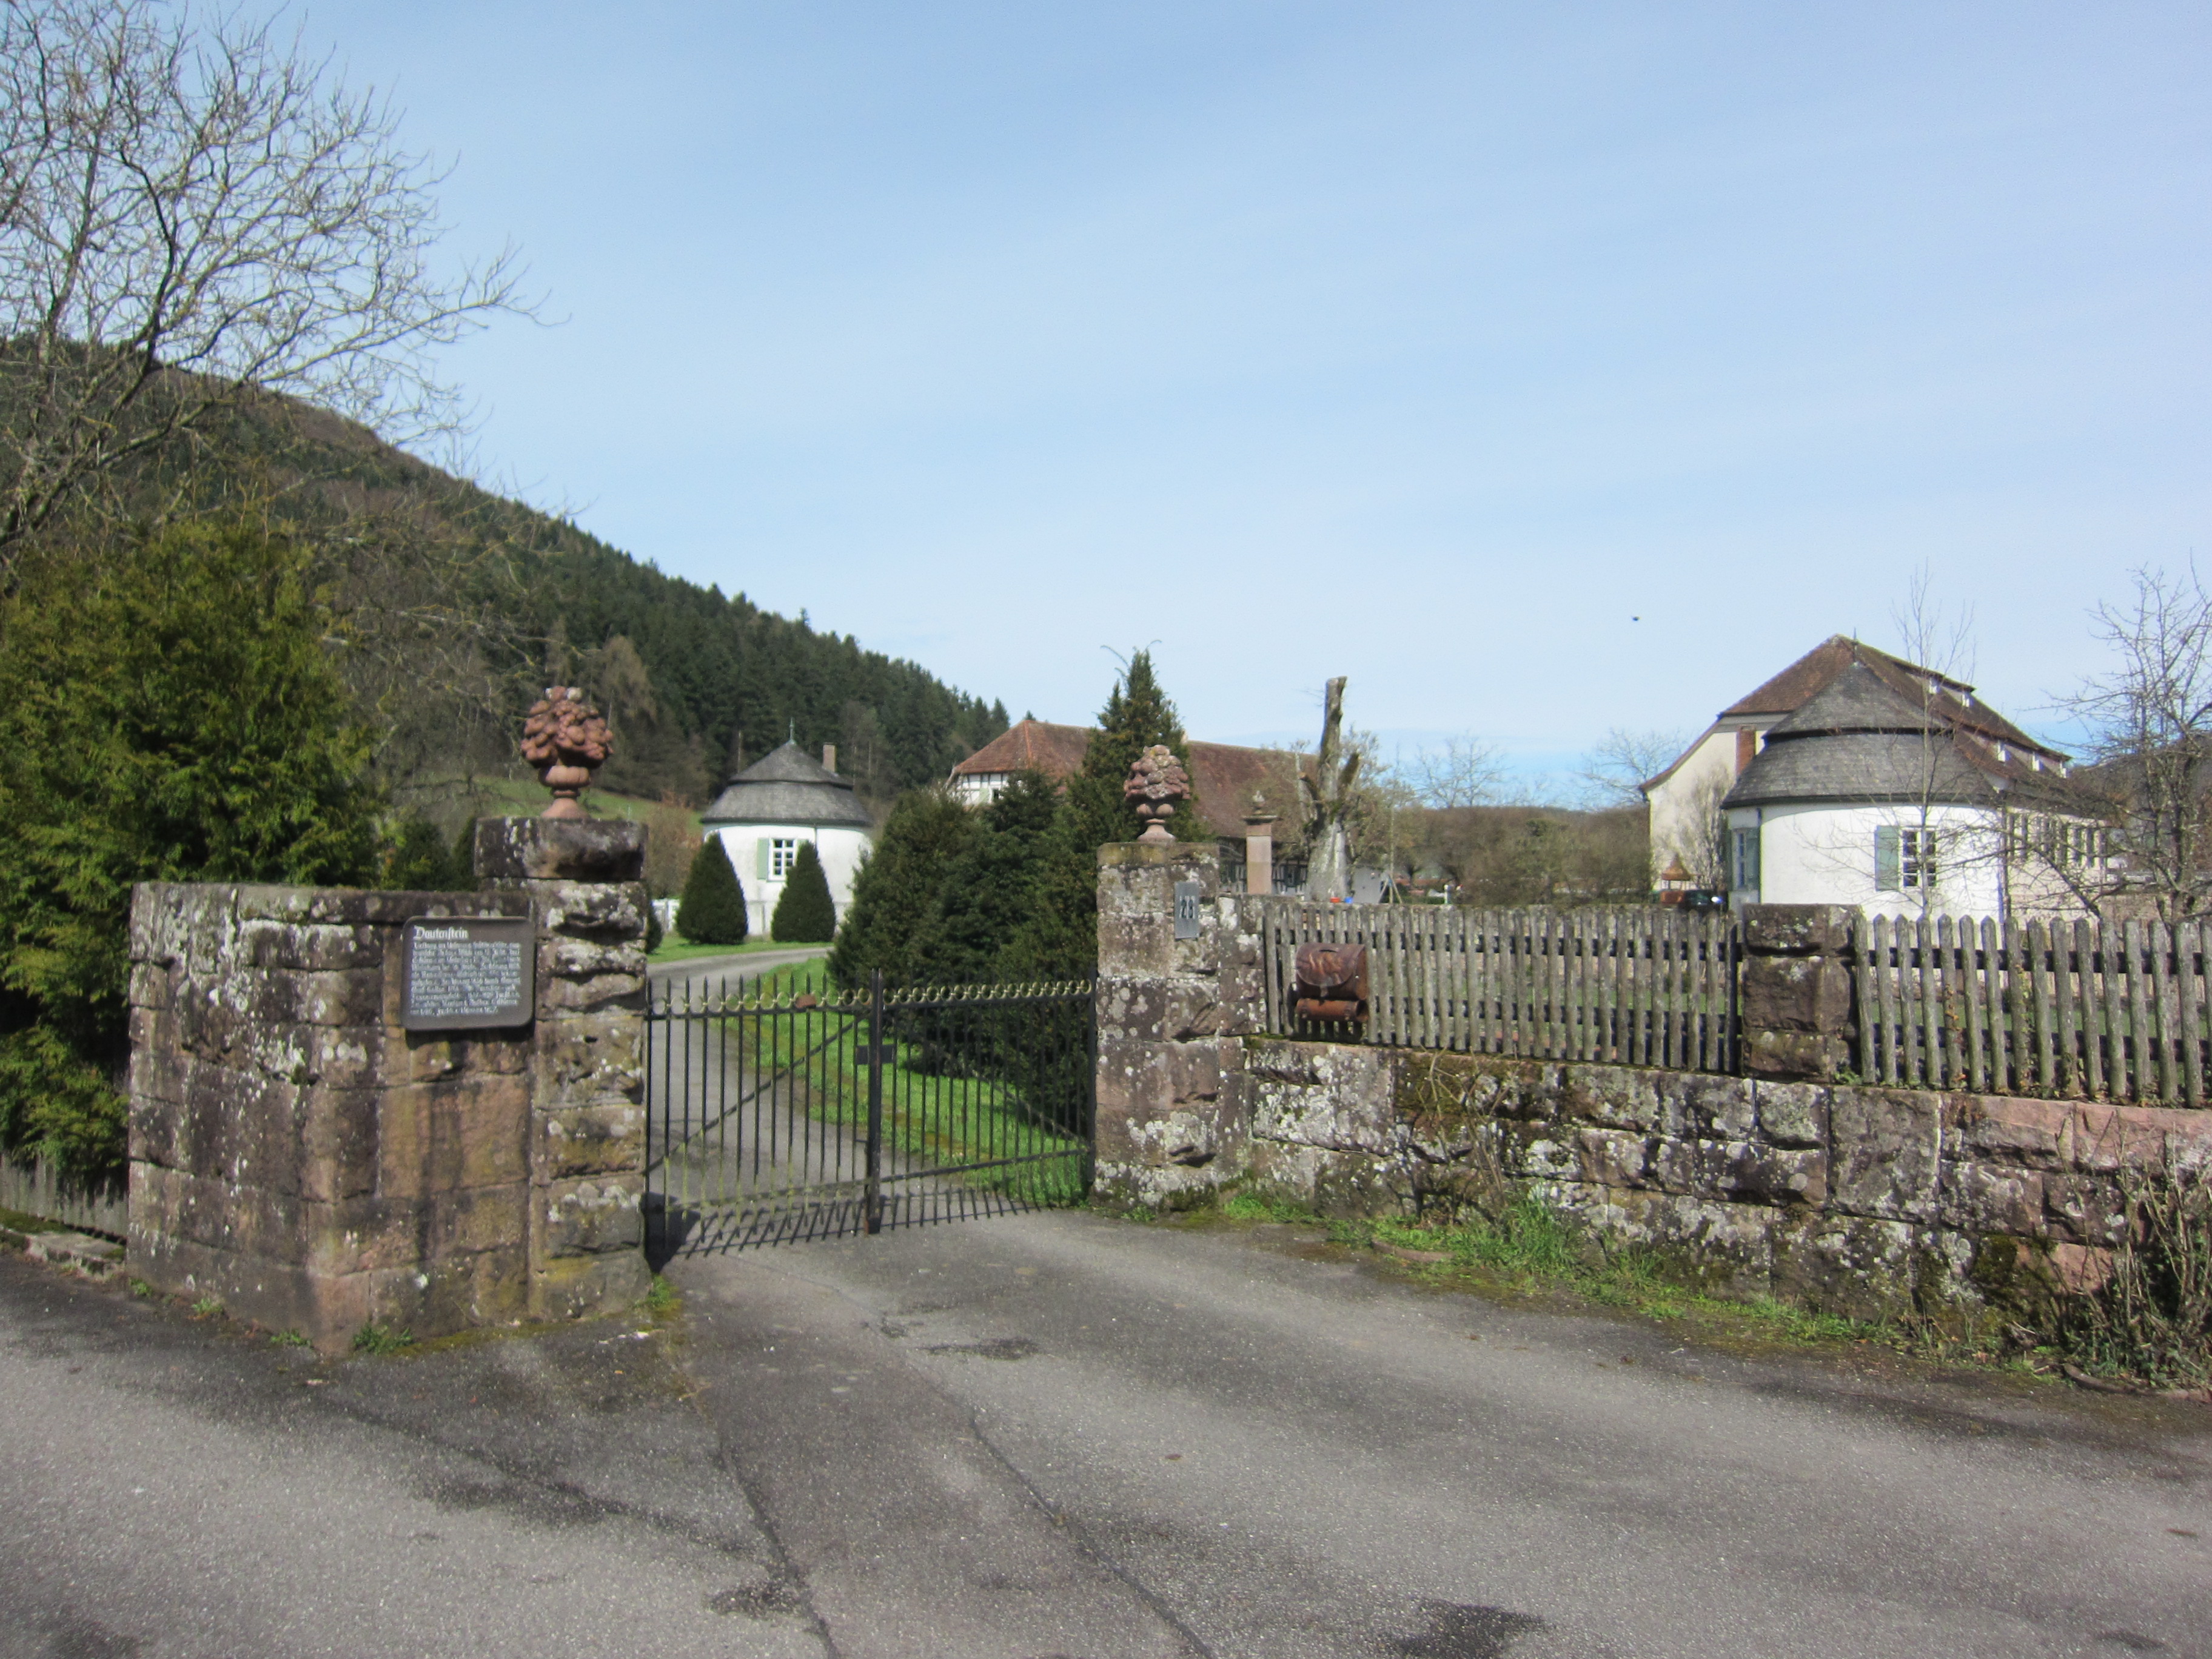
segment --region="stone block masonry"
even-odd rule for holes
[[[337,1349],[372,1322],[427,1338],[480,1325],[569,1316],[627,1304],[650,1285],[639,1244],[644,1121],[641,1032],[645,978],[641,831],[628,824],[494,819],[478,826],[479,892],[435,895],[235,884],[146,884],[135,896],[132,925],[129,1261],[132,1274],[176,1294],[216,1297],[234,1314]],[[508,1030],[410,1031],[403,1024],[405,924],[420,918],[530,917],[535,940],[535,1021]]]
[[[1168,1209],[1240,1187],[1340,1215],[1425,1214],[1531,1193],[1583,1221],[1594,1241],[1654,1249],[1717,1290],[1786,1295],[1848,1316],[1937,1315],[1973,1320],[2100,1279],[2124,1220],[2123,1173],[2131,1167],[2212,1164],[2212,1112],[1865,1086],[1841,1081],[1851,1007],[1840,969],[1841,922],[1824,907],[1774,907],[1747,917],[1743,1008],[1747,1076],[1547,1061],[1266,1036],[1258,939],[1239,895],[1220,893],[1212,849],[1122,844],[1101,850],[1097,1198],[1107,1204]],[[1197,881],[1203,902],[1198,938],[1174,939],[1173,887]]]

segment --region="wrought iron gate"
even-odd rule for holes
[[[675,1254],[820,1237],[1073,1202],[1087,1190],[1091,1173],[1094,1029],[1090,982],[886,989],[878,973],[862,992],[785,975],[707,985],[694,980],[652,989],[646,1018],[647,1137],[646,1215],[648,1252],[656,1263]]]

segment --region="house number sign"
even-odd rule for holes
[[[1195,939],[1200,936],[1200,884],[1196,882],[1176,882],[1174,886],[1174,937],[1178,939]]]
[[[410,1030],[504,1028],[530,1024],[534,1013],[534,926],[528,917],[507,918],[418,918],[407,922],[402,1027]]]

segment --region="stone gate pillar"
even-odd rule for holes
[[[642,1253],[641,1207],[646,1136],[644,1030],[647,894],[641,882],[646,830],[629,822],[518,817],[479,820],[475,848],[476,873],[489,887],[526,893],[537,927],[537,1002],[529,1124],[527,1249],[530,1313],[537,1319],[568,1318],[626,1305],[650,1288],[650,1273]]]
[[[1245,921],[1237,896],[1221,892],[1218,853],[1212,845],[1133,842],[1107,845],[1099,851],[1096,1194],[1108,1206],[1169,1209],[1202,1203],[1244,1170],[1247,1127],[1242,1086],[1243,1037],[1260,1030],[1259,939]],[[1186,900],[1178,922],[1177,889]]]

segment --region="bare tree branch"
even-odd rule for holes
[[[0,0],[0,573],[20,544],[118,466],[161,451],[256,392],[282,392],[306,399],[404,443],[459,428],[459,399],[433,372],[432,355],[501,312],[528,314],[514,252],[449,271],[440,264],[435,167],[398,147],[396,112],[372,93],[354,94],[266,25],[137,0]]]
[[[2114,666],[2088,679],[2059,704],[2090,733],[2094,775],[2076,781],[2085,799],[2102,802],[2112,853],[2107,858],[2075,862],[2071,876],[2096,884],[2100,912],[2114,899],[2145,899],[2167,921],[2186,919],[2212,908],[2212,839],[2208,839],[2207,793],[2212,787],[2212,601],[2192,565],[2184,575],[2146,567],[2132,571],[2133,596],[2119,605],[2100,603],[2093,614],[2094,631],[2113,653]]]

